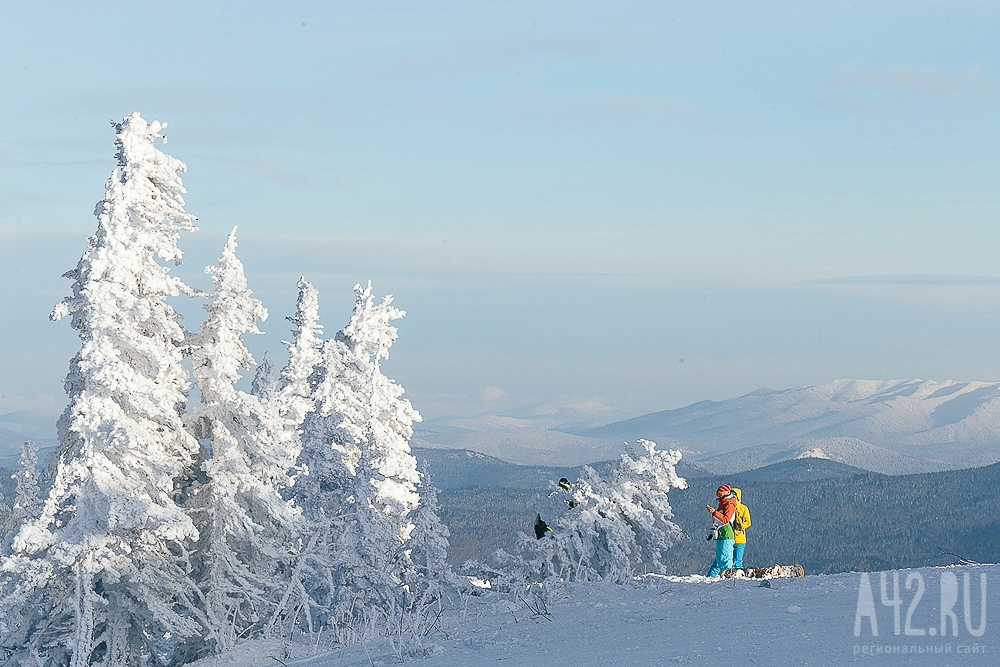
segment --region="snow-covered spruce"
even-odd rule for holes
[[[349,324],[321,347],[321,359],[307,376],[305,364],[291,365],[284,375],[284,392],[297,385],[311,390],[312,408],[303,421],[300,466],[306,473],[299,478],[292,493],[309,525],[286,598],[281,608],[282,621],[311,634],[328,627],[345,642],[371,635],[378,619],[384,619],[406,606],[403,573],[408,568],[403,547],[414,527],[405,516],[417,506],[419,476],[408,443],[417,413],[401,395],[404,390],[382,373],[378,362],[385,357],[398,332],[389,323],[404,314],[392,306],[390,297],[375,305],[369,287],[356,286],[357,302]],[[298,323],[296,342],[289,346],[293,353],[311,359],[313,348],[298,343],[313,329]],[[300,305],[312,301],[300,295]]]
[[[77,267],[66,275],[74,280],[72,294],[54,309],[53,319],[69,315],[83,345],[71,362],[66,387],[70,402],[59,424],[60,446],[58,466],[40,517],[24,526],[12,542],[13,555],[3,560],[2,645],[14,648],[14,662],[20,665],[123,666],[168,662],[179,639],[207,633],[194,585],[188,575],[188,547],[198,536],[190,517],[177,505],[178,482],[189,478],[200,446],[182,420],[189,381],[181,362],[184,332],[166,298],[194,293],[156,260],[180,262],[179,232],[194,230],[193,217],[185,212],[180,177],[184,164],[154,148],[164,126],[133,114],[115,125],[118,166],[107,184],[105,196],[95,210],[99,225]]]
[[[414,423],[420,421],[420,415],[403,396],[404,389],[381,372],[380,361],[389,357],[390,348],[398,336],[398,330],[390,323],[406,314],[392,305],[392,296],[385,296],[379,304],[374,301],[370,282],[365,288],[355,284],[356,303],[349,324],[323,346],[324,362],[328,379],[317,388],[316,396],[325,413],[340,415],[339,431],[341,436],[335,443],[349,468],[353,468],[361,448],[368,447],[374,468],[381,478],[375,482],[375,507],[395,522],[399,542],[406,542],[413,527],[406,517],[419,503],[417,462],[409,447]]]
[[[266,350],[261,361],[255,370],[254,377],[251,384],[251,394],[265,401],[273,399],[277,390],[277,386],[274,377],[274,367],[269,354]]]
[[[22,450],[19,460],[19,469],[11,476],[16,485],[14,501],[9,514],[3,527],[4,553],[8,552],[14,535],[28,520],[38,516],[40,512],[42,503],[39,481],[38,460],[38,449],[36,444],[30,440],[22,443]]]
[[[408,570],[404,576],[413,600],[413,606],[417,608],[440,599],[449,588],[461,585],[466,582],[455,575],[447,561],[450,533],[449,529],[440,519],[439,491],[433,484],[425,461],[421,470],[420,501],[418,507],[409,515],[413,525],[410,540],[405,544],[409,554]]]
[[[316,387],[316,370],[321,361],[321,356],[323,327],[319,322],[319,303],[318,292],[314,286],[304,278],[300,278],[297,284],[299,290],[295,315],[287,319],[294,325],[292,341],[283,341],[289,350],[288,362],[281,372],[277,397],[281,405],[282,414],[296,424],[302,424],[306,416],[314,407],[313,395]]]
[[[329,574],[330,554],[347,475],[331,446],[330,431],[336,427],[336,416],[321,417],[316,410],[315,392],[317,384],[324,375],[322,365],[323,326],[319,323],[319,301],[317,289],[303,277],[297,283],[299,290],[295,314],[287,319],[293,324],[292,340],[284,342],[289,351],[288,361],[281,371],[278,386],[273,389],[265,378],[265,370],[259,369],[254,384],[258,394],[271,392],[282,416],[296,425],[300,445],[297,467],[301,474],[287,494],[302,512],[300,533],[295,542],[296,554],[283,592],[268,622],[265,633],[288,635],[301,631],[311,635],[327,626],[332,590]]]
[[[206,613],[214,631],[216,653],[228,650],[240,639],[259,636],[273,613],[275,604],[283,592],[284,578],[292,560],[294,541],[301,532],[298,509],[281,495],[292,485],[290,474],[300,450],[295,423],[281,414],[279,402],[249,394],[234,387],[244,371],[255,364],[241,337],[247,333],[260,334],[256,322],[265,320],[268,313],[248,288],[242,264],[236,255],[235,228],[228,239],[217,266],[207,268],[214,285],[205,323],[189,341],[194,376],[204,404],[193,413],[200,437],[211,442],[201,466],[206,481],[194,491],[190,504],[201,536],[193,557],[196,576],[205,597]]]
[[[522,535],[522,557],[513,559],[515,575],[533,580],[557,579],[568,581],[587,581],[606,580],[624,582],[641,573],[666,573],[663,561],[665,553],[682,535],[682,530],[670,520],[674,516],[667,498],[670,488],[686,488],[686,481],[677,475],[675,467],[681,457],[680,451],[658,451],[654,442],[638,440],[645,453],[635,456],[624,453],[604,477],[587,465],[573,486],[572,499],[577,505],[552,522],[553,532],[539,541]]]

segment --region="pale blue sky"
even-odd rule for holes
[[[199,286],[231,226],[240,225],[240,249],[252,286],[273,313],[254,349],[279,352],[300,273],[319,285],[325,322],[331,332],[346,322],[354,282],[369,279],[408,313],[388,369],[428,417],[592,397],[630,414],[734,396],[759,387],[802,386],[841,377],[1000,380],[1000,233],[998,227],[1000,52],[996,45],[1000,8],[990,2],[288,2],[258,3],[0,2],[0,328],[0,414],[25,408],[58,411],[65,402],[60,383],[77,341],[65,322],[48,323],[47,312],[69,287],[60,274],[74,266],[95,223],[91,213],[113,165],[111,121],[134,111],[169,123],[167,152],[187,162],[188,210],[200,218],[201,232],[183,239],[189,257],[179,273]],[[500,387],[507,398],[485,402],[485,387]]]

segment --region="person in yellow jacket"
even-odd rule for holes
[[[746,530],[751,524],[749,508],[743,504],[741,498],[742,494],[741,489],[734,487],[732,489],[736,497],[736,511],[732,523],[734,531],[733,564],[733,568],[743,568],[743,556],[746,545]]]

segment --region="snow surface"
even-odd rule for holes
[[[403,656],[388,640],[297,658],[281,658],[281,645],[255,642],[241,647],[234,653],[193,663],[199,667],[258,667],[279,665],[318,667],[378,667],[403,663],[431,667],[464,667],[499,664],[526,667],[574,666],[750,665],[783,666],[872,664],[884,667],[899,665],[994,665],[999,647],[994,629],[996,604],[988,602],[986,632],[982,637],[972,637],[964,626],[962,597],[955,606],[959,624],[958,637],[896,636],[893,631],[893,609],[880,605],[879,574],[871,574],[880,634],[872,638],[867,619],[862,624],[860,637],[853,636],[861,575],[848,573],[770,580],[765,588],[757,580],[711,580],[701,576],[674,577],[646,576],[625,587],[604,583],[566,585],[538,614],[501,596],[473,601],[464,616],[452,612],[443,621],[444,632],[430,635]],[[938,626],[939,582],[943,572],[955,573],[960,583],[967,572],[975,583],[972,600],[973,626],[979,621],[978,579],[981,572],[987,575],[987,600],[1000,582],[1000,566],[929,568],[899,572],[903,619],[913,606],[912,628],[921,629]],[[905,590],[902,583],[911,572],[919,572],[927,586],[925,596],[914,604],[914,592]],[[937,647],[942,653],[909,653],[917,650]]]

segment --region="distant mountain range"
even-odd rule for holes
[[[1000,383],[915,380],[839,380],[812,387],[780,390],[761,389],[741,397],[720,401],[704,401],[685,407],[622,420],[623,414],[595,400],[531,406],[502,414],[435,419],[419,424],[413,439],[413,446],[442,449],[468,449],[516,464],[567,467],[617,458],[626,442],[633,443],[641,437],[655,441],[663,448],[674,447],[684,451],[685,460],[720,474],[729,474],[801,457],[826,459],[883,474],[907,474],[986,465],[1000,460]],[[0,465],[14,466],[32,416],[23,411],[0,416]],[[52,446],[52,441],[37,441],[41,447]]]
[[[487,415],[461,420],[433,420],[422,426],[415,441],[420,446],[474,449],[511,462],[567,466],[614,457],[622,451],[622,443],[647,438],[665,447],[680,447],[688,459],[724,474],[801,457],[825,458],[884,474],[905,474],[986,465],[1000,460],[1000,383],[915,380],[872,381],[847,379],[801,389],[762,389],[740,397],[721,401],[704,401],[679,409],[657,412],[600,426],[584,427],[552,419],[545,426],[528,419],[505,423],[502,415]]]

